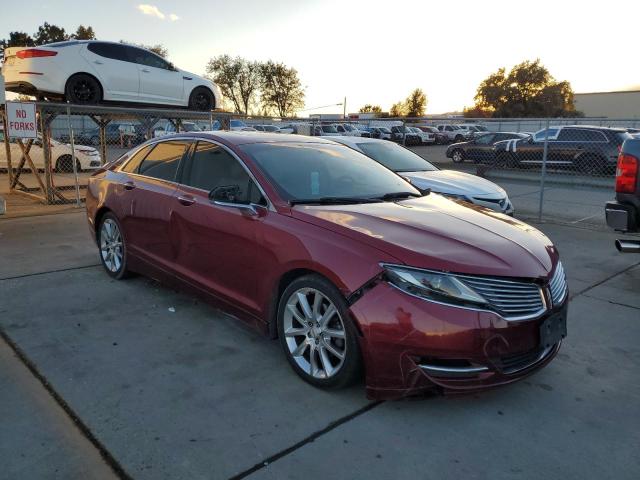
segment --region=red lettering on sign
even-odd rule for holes
[[[19,109],[21,110],[16,110],[16,117],[21,118],[26,118],[27,116],[27,112],[23,109]]]

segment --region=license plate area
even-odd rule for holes
[[[567,318],[567,310],[566,308],[561,311],[554,314],[544,320],[540,326],[540,347],[543,349],[549,348],[557,343],[561,340],[566,337],[567,333],[566,316]]]

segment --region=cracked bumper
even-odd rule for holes
[[[517,381],[545,366],[553,359],[560,347],[560,342],[545,350],[540,347],[540,324],[553,313],[566,312],[567,302],[537,319],[519,322],[509,322],[491,312],[477,311],[437,304],[409,296],[385,283],[379,283],[351,306],[351,313],[363,332],[361,343],[365,365],[367,393],[370,398],[389,399],[436,391],[449,393],[477,391]]]

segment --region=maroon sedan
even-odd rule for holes
[[[180,134],[145,143],[98,172],[89,180],[86,211],[107,273],[118,280],[131,272],[142,273],[200,294],[274,338],[278,337],[289,363],[298,375],[316,387],[342,387],[365,375],[368,395],[380,399],[428,391],[469,391],[513,382],[546,365],[555,356],[566,333],[567,295],[566,278],[555,247],[547,237],[533,227],[501,214],[420,191],[382,165],[347,147],[315,137],[242,132]]]

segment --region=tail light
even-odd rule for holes
[[[56,56],[58,52],[53,51],[49,50],[37,49],[28,49],[24,50],[21,50],[16,53],[16,56],[21,59],[32,58],[47,57]]]
[[[621,153],[618,158],[616,177],[616,193],[634,193],[635,191],[638,177],[639,162],[637,158],[631,155]]]

